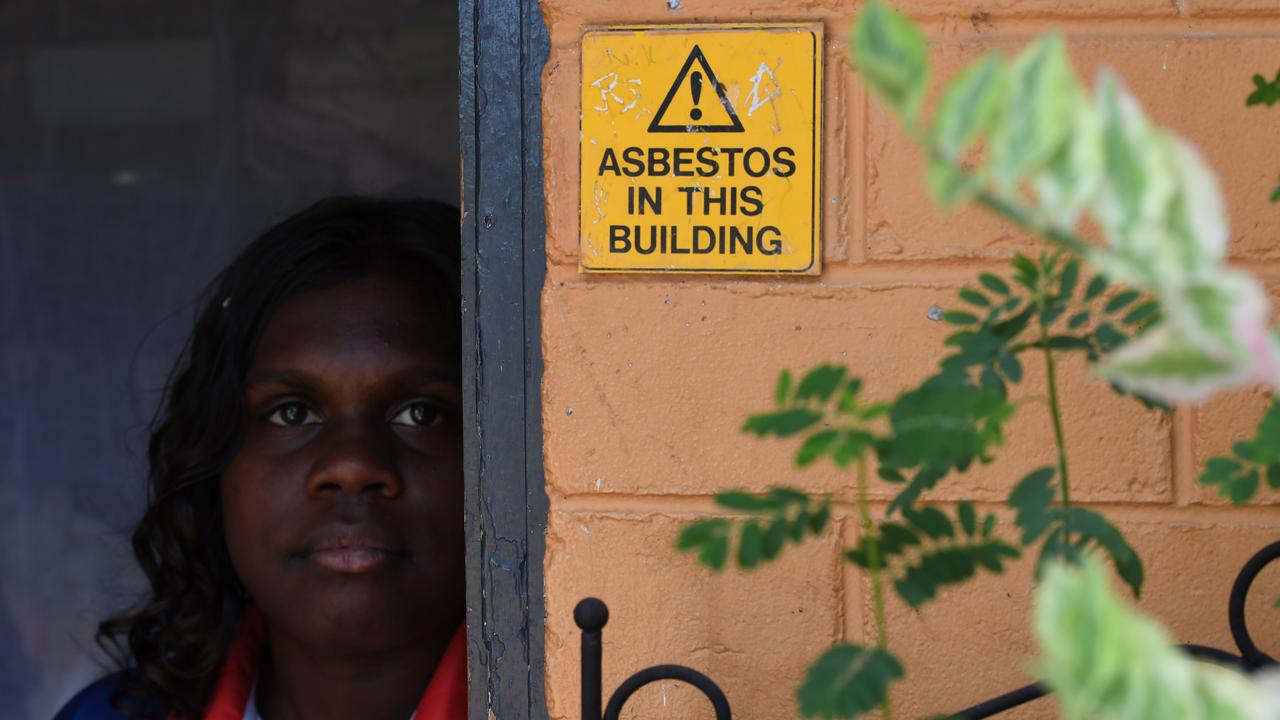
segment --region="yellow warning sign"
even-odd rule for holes
[[[580,269],[590,272],[662,272],[816,274],[820,271],[820,178],[822,25],[733,24],[719,25],[619,27],[587,31],[582,46]]]

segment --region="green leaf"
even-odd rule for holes
[[[720,507],[731,510],[757,513],[762,512],[775,512],[783,509],[790,502],[772,493],[758,495],[736,490],[726,490],[716,494],[714,500]]]
[[[801,446],[796,455],[794,461],[797,468],[805,468],[816,460],[829,452],[842,433],[836,430],[825,430],[810,435]]]
[[[1141,223],[1154,222],[1158,213],[1163,213],[1174,193],[1176,178],[1168,166],[1168,152],[1164,150],[1162,135],[1152,128],[1136,99],[1126,90],[1113,72],[1105,70],[1099,73],[1094,95],[1098,114],[1101,119],[1105,169],[1103,182],[1093,204],[1093,215],[1102,227],[1112,248],[1125,258],[1132,248],[1133,228]],[[1122,263],[1118,264],[1141,275],[1150,275],[1150,263]]]
[[[1206,347],[1194,337],[1186,335],[1176,324],[1166,323],[1149,329],[1136,341],[1126,344],[1103,361],[1100,368],[1105,377],[1131,393],[1167,399],[1200,397],[1232,382],[1240,370],[1223,356],[1218,347]]]
[[[1040,271],[1036,264],[1029,258],[1021,254],[1015,254],[1009,262],[1015,269],[1023,285],[1029,289],[1034,290],[1035,286],[1040,274]]]
[[[773,560],[779,555],[784,546],[789,535],[793,523],[788,522],[786,518],[781,517],[773,519],[763,537],[762,548],[762,557],[766,560]],[[803,528],[800,536],[803,537]]]
[[[981,178],[976,174],[946,162],[930,159],[925,168],[925,181],[933,199],[944,208],[951,208],[969,200],[981,189]]]
[[[954,537],[954,528],[949,518],[941,511],[932,507],[925,506],[923,507],[905,507],[902,511],[904,518],[914,527],[932,540]]]
[[[967,325],[976,324],[979,322],[977,317],[970,313],[959,311],[948,311],[943,313],[942,319],[947,323],[959,325]]]
[[[1274,490],[1280,490],[1280,463],[1272,463],[1266,466],[1265,477],[1266,482],[1269,487]]]
[[[1068,322],[1067,328],[1074,330],[1078,329],[1087,324],[1090,318],[1090,312],[1087,310],[1072,315]]]
[[[828,499],[823,501],[817,510],[808,516],[808,529],[810,533],[816,536],[822,534],[830,522],[831,515],[830,500]]]
[[[979,566],[987,568],[994,572],[1003,572],[1003,561],[1017,558],[1021,555],[1016,549],[999,540],[985,539],[972,544],[963,544],[933,547],[922,552],[906,569],[905,573],[894,581],[894,588],[903,601],[913,608],[918,608],[935,597],[940,588],[964,582],[973,576]]]
[[[947,338],[944,343],[958,348],[960,352],[944,359],[942,366],[944,370],[948,368],[961,369],[976,365],[985,365],[990,363],[996,355],[1005,349],[1006,341],[990,327],[980,327],[976,329],[958,332]]]
[[[697,551],[700,563],[717,572],[723,569],[728,555],[729,537],[731,521],[721,518],[710,518],[691,522],[682,529],[677,539],[676,546],[679,551]]]
[[[964,532],[968,536],[972,537],[977,532],[977,523],[976,514],[973,504],[967,501],[961,501],[957,507],[958,517]]]
[[[1070,562],[1080,554],[1074,548],[1063,543],[1063,533],[1060,527],[1047,535],[1038,555],[1035,570],[1035,579],[1040,580],[1048,566],[1055,560],[1061,560],[1065,562]]]
[[[970,288],[965,288],[960,290],[958,294],[960,299],[972,305],[985,308],[991,306],[991,302],[985,295],[980,292]]]
[[[808,670],[805,679],[797,690],[797,699],[802,717],[832,720],[839,718],[852,718],[872,712],[884,702],[890,685],[905,674],[899,660],[883,648],[841,644],[828,649]]]
[[[838,467],[846,468],[855,460],[865,454],[866,450],[874,446],[876,440],[875,436],[868,432],[859,430],[845,430],[832,451],[832,459]]]
[[[779,376],[775,390],[774,399],[775,397],[775,405],[780,408],[786,404],[789,397],[793,379],[791,372],[788,370],[783,370]]]
[[[811,502],[810,496],[805,492],[786,486],[772,486],[768,491],[768,496],[781,506],[796,504],[807,504]]]
[[[847,560],[863,568],[870,568],[870,563],[869,556],[865,545],[859,545],[858,547],[844,551],[844,555]]]
[[[1151,320],[1157,318],[1160,312],[1160,306],[1158,302],[1153,300],[1142,304],[1137,307],[1124,317],[1123,322],[1130,325],[1137,325]]]
[[[1009,295],[1010,289],[1006,282],[998,276],[992,273],[984,272],[979,275],[979,281],[985,286],[992,291],[1002,295]]]
[[[1003,426],[1014,411],[1003,391],[975,385],[964,372],[938,374],[914,389],[897,397],[890,415],[891,435],[876,446],[882,464],[902,468],[935,464],[944,471],[954,467],[966,466],[976,459],[986,458],[990,450],[1004,441]]]
[[[1260,480],[1260,473],[1258,468],[1253,468],[1238,476],[1233,482],[1226,486],[1227,496],[1233,504],[1240,505],[1250,501],[1256,495]]]
[[[1258,426],[1255,444],[1260,450],[1258,461],[1262,463],[1268,463],[1280,461],[1280,403],[1273,397]]]
[[[1067,335],[1056,335],[1049,338],[1047,344],[1050,349],[1059,350],[1077,351],[1090,349],[1090,343],[1086,338]]]
[[[859,14],[850,36],[851,54],[856,68],[869,88],[904,119],[914,122],[928,81],[929,72],[928,47],[923,33],[910,19],[877,0],[871,0]]]
[[[831,398],[845,376],[847,370],[844,366],[830,365],[819,365],[806,373],[799,383],[795,395],[795,401],[800,402],[816,399],[825,403]]]
[[[1003,63],[999,53],[992,52],[970,65],[948,84],[943,91],[934,120],[933,137],[936,148],[949,160],[954,160],[965,150],[973,139],[988,129],[998,117],[1005,91]]]
[[[993,169],[998,179],[1007,187],[1012,188],[1017,182],[1046,164],[1056,153],[1069,134],[1078,89],[1062,37],[1057,34],[1048,34],[1034,41],[1014,60],[1009,71],[1007,108],[989,143]]]
[[[1042,326],[1049,327],[1061,317],[1065,313],[1066,307],[1060,303],[1051,303],[1043,308],[1040,314],[1039,321]]]
[[[753,569],[760,561],[764,547],[764,535],[757,521],[751,520],[743,524],[739,542],[738,565],[745,570]]]
[[[984,366],[980,373],[980,386],[984,389],[994,391],[1005,395],[1006,391],[1003,380],[995,370],[993,366]]]
[[[862,382],[861,378],[855,377],[850,377],[840,392],[838,407],[842,412],[851,413],[856,415],[858,413],[857,396],[860,391],[862,386]]]
[[[807,528],[807,524],[805,520],[803,509],[794,522],[787,523],[787,529],[788,537],[794,542],[798,543],[804,540]]]
[[[907,480],[900,470],[882,465],[877,468],[877,475],[885,481],[897,484],[905,483]]]
[[[1020,312],[992,326],[991,330],[993,334],[1005,341],[1011,341],[1026,328],[1034,314],[1035,306],[1029,305]]]
[[[1064,299],[1069,298],[1073,296],[1079,276],[1080,264],[1078,258],[1072,258],[1065,266],[1059,280],[1059,288],[1058,297]]]
[[[1225,497],[1231,494],[1227,487],[1242,469],[1241,463],[1231,458],[1223,457],[1213,457],[1206,462],[1205,467],[1198,479],[1199,484],[1211,486],[1221,486],[1218,491]]]
[[[914,532],[897,523],[887,522],[879,525],[879,548],[883,556],[888,557],[901,554],[906,548],[919,545],[920,541]]]
[[[863,408],[860,415],[861,419],[869,421],[887,414],[891,409],[891,404],[884,402],[877,402]]]
[[[924,492],[934,487],[941,478],[945,476],[946,470],[937,466],[926,466],[919,471],[890,504],[886,512],[890,517],[896,512],[912,506]]]
[[[998,574],[1003,572],[1003,561],[1008,560],[1016,560],[1022,556],[1019,550],[1001,541],[988,539],[990,541],[973,546],[972,550],[975,561],[992,572]],[[989,516],[993,521],[995,516]]]
[[[793,408],[770,413],[763,413],[749,416],[742,428],[744,432],[760,436],[774,435],[778,437],[789,437],[805,430],[823,419],[822,413],[805,408]]]
[[[1102,352],[1109,352],[1123,344],[1128,340],[1128,337],[1109,322],[1104,322],[1097,327],[1094,331],[1093,336],[1101,348]]]
[[[1268,716],[1271,691],[1222,667],[1196,660],[1175,645],[1167,627],[1139,611],[1115,593],[1099,558],[1086,557],[1078,568],[1055,564],[1047,573],[1036,595],[1034,622],[1038,647],[1036,676],[1059,697],[1057,717],[1076,719],[1139,720],[1202,719],[1241,720]]]
[[[994,530],[997,522],[996,516],[989,512],[984,519],[981,533],[984,538],[989,537]]]
[[[1117,528],[1101,515],[1091,510],[1076,505],[1066,510],[1066,523],[1072,533],[1076,533],[1097,544],[1110,556],[1119,576],[1130,588],[1135,597],[1140,597],[1144,578],[1144,570],[1140,558]]]
[[[1278,71],[1275,80],[1268,82],[1262,74],[1254,74],[1252,78],[1255,88],[1246,98],[1246,106],[1252,106],[1264,104],[1268,107],[1274,106],[1280,99],[1280,71]]]
[[[1084,301],[1091,301],[1105,292],[1108,287],[1108,282],[1104,276],[1098,275],[1093,278],[1088,285],[1083,297]]]
[[[998,362],[1002,371],[1009,380],[1014,383],[1021,382],[1023,375],[1023,369],[1021,364],[1017,357],[1011,354],[1002,354],[998,356]]]
[[[1049,465],[1037,469],[1025,476],[1015,487],[1007,499],[1007,504],[1015,510],[1015,524],[1022,530],[1021,543],[1029,546],[1048,529],[1056,517],[1050,510],[1056,495],[1056,488],[1053,482],[1057,471]]]
[[[1128,290],[1117,294],[1109,300],[1105,306],[1105,312],[1112,314],[1126,307],[1140,297],[1141,293],[1136,290]]]

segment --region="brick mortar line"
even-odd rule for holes
[[[1191,408],[1184,408],[1174,413],[1172,421],[1171,447],[1172,483],[1171,490],[1174,504],[1180,507],[1189,506],[1196,497],[1195,487],[1194,428],[1194,413]]]
[[[981,39],[1031,37],[1049,29],[1059,30],[1074,38],[1199,39],[1236,39],[1254,37],[1268,37],[1267,26],[1259,26],[1258,21],[1276,21],[1280,26],[1280,10],[1258,10],[1232,13],[1192,14],[1129,13],[1069,14],[1030,11],[1014,14],[989,14],[985,30],[962,29],[967,25],[971,27],[969,15],[924,15],[907,11],[931,40],[977,40]],[[826,22],[845,22],[843,17],[827,17]]]
[[[848,607],[851,590],[848,586],[850,581],[849,574],[844,571],[846,563],[838,549],[833,554],[832,560],[837,581],[836,605],[835,610],[836,614],[835,639],[849,638],[850,622]],[[848,524],[854,521],[850,518],[842,518],[840,522],[840,536],[843,544],[844,539],[848,536]],[[861,598],[857,588],[853,588],[852,592]],[[858,612],[858,619],[861,620],[862,613]]]
[[[844,8],[810,11],[793,16],[783,16],[795,11],[790,5],[779,2],[773,7],[756,7],[750,15],[739,16],[730,10],[716,9],[714,20],[694,11],[677,18],[667,13],[654,13],[648,18],[620,18],[595,6],[565,7],[558,11],[552,40],[555,48],[565,47],[587,29],[620,25],[668,24],[672,22],[699,24],[710,22],[791,22],[800,23],[823,22],[834,27],[832,34],[843,33],[855,17]],[[1192,12],[1180,12],[1171,1],[1167,9],[1131,10],[1102,10],[1086,9],[1067,11],[1051,9],[997,10],[986,13],[982,25],[992,29],[999,24],[1115,24],[1140,22],[1144,23],[1183,24],[1244,23],[1260,19],[1280,19],[1280,10],[1271,8],[1259,9],[1198,9]],[[967,10],[933,10],[908,5],[904,10],[914,21],[930,30],[945,28],[954,24],[973,26],[973,13]],[[762,13],[771,13],[780,17],[761,17]]]
[[[548,291],[557,289],[556,283],[577,287],[589,287],[605,281],[614,286],[640,284],[673,286],[696,285],[706,288],[736,288],[745,285],[775,284],[781,291],[816,292],[836,288],[873,288],[896,285],[949,284],[959,285],[976,282],[977,273],[1006,271],[1009,266],[1006,260],[979,258],[957,258],[944,260],[908,261],[833,262],[825,265],[822,275],[814,277],[775,277],[764,275],[746,275],[727,277],[688,274],[586,274],[578,272],[576,265],[567,263],[548,266]],[[1280,281],[1280,261],[1232,262],[1232,267],[1248,271],[1270,282]]]
[[[1280,505],[1248,505],[1239,507],[1205,504],[1174,505],[1166,502],[1131,503],[1076,501],[1080,505],[1133,522],[1170,522],[1183,521],[1206,525],[1227,524],[1242,527],[1256,524],[1274,526],[1280,518]],[[696,515],[720,512],[709,495],[627,495],[563,494],[552,491],[551,496],[551,513],[588,514],[636,518],[648,515]],[[974,499],[973,504],[978,510],[1012,512],[1003,502]],[[857,511],[853,502],[838,501],[833,503],[838,517],[843,520]],[[881,516],[889,503],[887,499],[873,499],[870,505]],[[939,501],[931,504],[945,506],[954,501]]]
[[[1259,10],[1234,13],[1200,13],[1191,15],[1131,14],[1072,15],[1024,13],[1013,15],[990,15],[989,29],[978,31],[963,29],[970,21],[969,15],[923,15],[912,12],[912,17],[920,24],[931,43],[1000,41],[1025,42],[1046,31],[1053,30],[1062,32],[1071,40],[1194,40],[1219,41],[1275,39],[1280,31],[1280,10]],[[660,18],[614,22],[599,20],[575,23],[576,34],[562,42],[556,37],[550,50],[551,55],[573,53],[581,49],[581,34],[586,28],[612,25],[665,24]],[[823,22],[834,36],[844,33],[852,19],[841,15],[827,14],[803,20]]]

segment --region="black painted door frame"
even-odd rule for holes
[[[542,449],[541,400],[540,294],[546,269],[541,127],[541,74],[549,43],[537,0],[459,0],[462,193],[464,389],[467,561],[467,624],[470,720],[531,720],[545,718],[543,562],[547,513]]]

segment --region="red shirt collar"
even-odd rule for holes
[[[243,720],[245,709],[256,680],[265,630],[265,620],[259,608],[250,604],[244,613],[236,639],[221,669],[213,696],[204,713],[204,720]],[[415,720],[466,720],[467,671],[466,662],[465,629],[465,624],[457,629],[440,661],[416,710]]]

